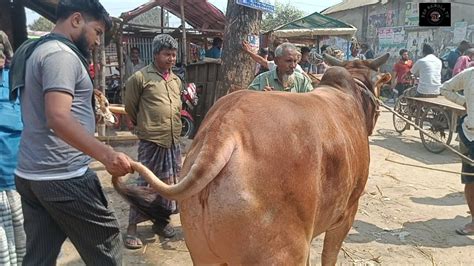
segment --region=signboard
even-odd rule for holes
[[[403,27],[390,27],[386,28],[378,28],[378,37],[379,43],[378,52],[387,52],[391,53],[398,54],[399,50],[406,47],[405,32]]]
[[[430,30],[426,31],[424,31],[408,32],[407,41],[407,48],[409,52],[412,57],[412,59],[416,60],[421,57],[423,56],[422,53],[422,48],[424,43],[432,44],[433,42],[433,32]]]
[[[275,0],[236,0],[236,4],[242,5],[250,8],[260,10],[265,12],[274,13],[275,11]]]
[[[373,14],[369,16],[368,25],[368,34],[371,36],[377,34],[377,29],[384,27],[390,27],[394,26],[394,22],[395,16],[394,12],[391,10],[387,10],[386,12],[378,14]]]
[[[455,22],[454,27],[454,34],[453,41],[454,43],[458,43],[462,41],[463,40],[465,40],[467,32],[467,26],[468,26],[467,22],[463,21],[459,21],[461,22]]]
[[[247,40],[251,48],[253,53],[258,53],[259,47],[259,37],[258,35],[254,35],[250,34],[247,36]]]
[[[418,26],[419,22],[419,14],[418,3],[411,2],[407,2],[406,4],[405,17],[405,26]]]

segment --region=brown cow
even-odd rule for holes
[[[163,183],[141,164],[133,163],[134,168],[145,175],[146,179],[162,196],[179,201],[181,209],[181,220],[185,235],[185,240],[195,265],[304,265],[309,263],[311,240],[325,231],[322,265],[334,265],[342,243],[352,224],[357,210],[359,198],[363,191],[368,177],[369,163],[369,149],[368,138],[374,127],[377,116],[377,103],[373,96],[377,91],[373,81],[375,70],[388,59],[388,54],[374,60],[343,62],[331,57],[325,59],[334,65],[345,66],[330,68],[321,80],[320,86],[310,93],[303,94],[276,92],[237,91],[222,98],[212,107],[197,133],[183,166],[181,183],[171,186]],[[114,184],[120,193],[133,197],[146,195],[132,187],[126,188],[118,178],[114,178]],[[377,82],[387,82],[390,78],[389,74]]]

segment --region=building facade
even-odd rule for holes
[[[429,1],[417,0],[405,1],[407,0],[347,0],[337,5],[330,7],[321,13],[351,24],[358,28],[356,36],[359,41],[367,43],[378,54],[388,52],[392,55],[390,61],[386,66],[394,62],[398,56],[398,51],[403,48],[408,49],[412,58],[417,59],[421,56],[421,48],[424,43],[428,43],[433,46],[438,56],[441,56],[451,49],[455,48],[462,40],[466,40],[470,42],[474,42],[474,16],[471,15],[474,8],[474,1],[470,0]],[[418,27],[419,13],[418,7],[420,2],[439,3],[451,3],[451,27]]]

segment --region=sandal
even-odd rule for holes
[[[474,231],[468,231],[463,228],[459,228],[455,230],[457,234],[462,235],[474,235]]]
[[[143,245],[141,239],[134,235],[126,235],[125,238],[124,242],[124,246],[129,249],[138,249],[142,248]]]
[[[153,224],[152,229],[154,232],[160,236],[167,238],[171,238],[175,236],[176,234],[176,232],[174,228],[169,224],[163,227],[163,226],[157,224]]]

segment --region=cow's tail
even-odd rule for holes
[[[151,187],[130,186],[126,185],[123,177],[112,177],[112,182],[117,192],[131,203],[147,214],[152,214],[161,210],[154,210],[147,208],[158,204],[151,204],[156,198],[156,192],[165,198],[175,200],[182,200],[188,198],[204,189],[219,173],[228,162],[233,152],[235,144],[231,137],[225,141],[220,143],[216,141],[209,145],[203,145],[203,149],[199,153],[196,159],[187,174],[182,178],[178,184],[173,185],[169,185],[160,180],[152,171],[140,163],[136,162],[131,162],[132,166],[147,182]]]

